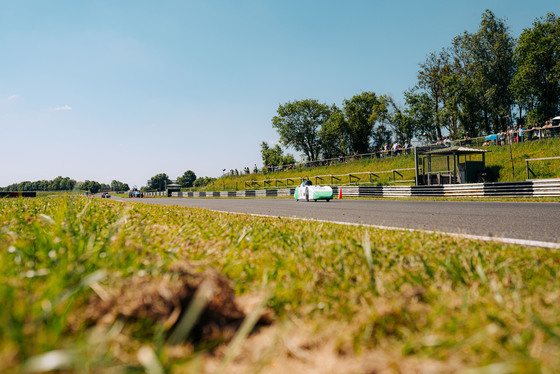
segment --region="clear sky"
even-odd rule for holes
[[[403,91],[415,85],[418,66],[429,53],[450,45],[451,39],[465,31],[476,32],[483,12],[487,8],[506,21],[515,37],[549,11],[560,15],[560,2],[556,0],[457,0],[423,1],[237,0],[173,1],[107,0],[91,1],[0,0],[0,186],[27,180],[53,179],[58,176],[109,183],[114,179],[141,187],[154,174],[165,172],[173,179],[192,169],[198,176],[220,176],[222,169],[262,166],[260,142],[277,143],[278,137],[270,123],[280,103],[311,97],[330,104],[341,105],[343,100],[363,91],[390,94],[400,102]]]

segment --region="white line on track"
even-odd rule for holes
[[[453,237],[474,240],[486,241],[525,246],[546,248],[551,249],[560,249],[560,243],[549,242],[511,238],[507,238],[479,235],[457,233],[428,230],[406,228],[367,224],[353,223],[349,222],[324,220],[305,218],[258,214],[250,213],[244,213],[218,210],[208,209],[217,212],[253,216],[257,217],[276,218],[280,217],[295,220],[300,220],[316,222],[340,224],[341,225],[361,227],[368,227],[386,230],[392,230],[414,232],[422,232],[432,234],[436,234],[447,235]]]

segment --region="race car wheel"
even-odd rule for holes
[[[329,200],[331,199],[326,199],[327,202],[331,201]]]

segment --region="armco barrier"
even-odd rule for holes
[[[452,184],[444,185],[442,189],[443,196],[456,196],[460,197],[464,196],[483,197],[484,195],[485,188],[483,183],[478,183],[474,184],[458,184],[460,185]]]
[[[492,183],[458,184],[435,185],[429,186],[343,186],[333,187],[333,195],[337,197],[340,188],[344,197],[458,197],[489,197],[500,196],[535,197],[560,196],[560,179],[548,179],[528,181]],[[178,197],[289,197],[294,195],[295,188],[253,190],[237,191],[191,192],[173,192],[171,196]],[[146,192],[145,197],[158,196],[165,196],[163,192]]]
[[[558,191],[560,191],[560,179],[549,179],[547,180],[536,180],[532,181],[533,185],[533,196],[541,197],[548,196],[559,196]]]

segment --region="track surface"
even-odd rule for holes
[[[416,229],[452,233],[536,241],[560,244],[560,203],[531,203],[471,201],[467,202],[431,201],[357,200],[340,200],[312,202],[297,202],[292,199],[266,199],[182,198],[123,199],[118,198],[114,200],[138,202],[161,205],[173,205],[204,208],[219,211],[323,220],[410,229]]]

